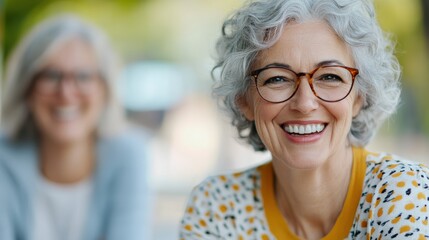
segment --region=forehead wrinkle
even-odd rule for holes
[[[352,67],[354,66],[354,60],[352,56],[350,47],[344,42],[326,22],[318,21],[311,21],[302,23],[291,23],[287,24],[278,42],[269,48],[261,51],[254,64],[259,68],[272,63],[277,62],[289,65],[296,71],[309,71],[320,65],[321,62],[334,60],[340,62],[336,64],[346,65]]]

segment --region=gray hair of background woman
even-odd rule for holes
[[[245,139],[257,150],[261,151],[266,150],[256,131],[255,123],[247,120],[239,110],[236,104],[236,100],[245,93],[252,82],[250,75],[251,67],[259,52],[273,45],[278,39],[281,34],[284,24],[290,21],[302,22],[316,20],[326,21],[336,33],[350,48],[359,72],[355,82],[355,89],[362,98],[364,103],[360,112],[352,121],[351,129],[348,135],[349,142],[355,146],[363,146],[368,143],[382,122],[395,111],[399,102],[400,94],[399,80],[400,74],[400,67],[396,58],[393,53],[394,45],[378,24],[372,2],[368,0],[262,0],[249,3],[240,9],[224,22],[221,36],[217,43],[217,63],[212,72],[215,83],[213,95],[222,101],[221,106],[232,116],[232,123],[237,129],[240,137]]]
[[[99,70],[103,79],[106,83],[107,95],[106,106],[102,116],[98,125],[97,133],[101,135],[110,135],[120,130],[124,124],[123,109],[119,103],[116,84],[119,75],[119,63],[117,57],[110,46],[107,38],[101,31],[90,24],[73,15],[61,15],[46,20],[35,27],[19,44],[15,49],[7,65],[5,78],[6,84],[1,116],[3,117],[2,128],[6,134],[16,139],[21,139],[33,136],[35,132],[35,125],[27,105],[27,98],[35,76],[42,66],[43,62],[50,53],[51,50],[63,42],[73,38],[78,38],[89,44],[95,53],[99,64]]]

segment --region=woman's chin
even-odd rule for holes
[[[70,130],[72,129],[68,130],[57,131],[49,134],[47,133],[42,136],[42,138],[49,140],[58,144],[68,144],[81,143],[85,143],[86,141],[90,136],[90,135],[85,133],[81,130]]]
[[[303,170],[308,170],[315,169],[323,165],[324,164],[327,157],[323,157],[325,155],[323,151],[318,151],[314,150],[298,150],[294,152],[289,152],[286,156],[275,158],[274,161],[278,161],[282,162],[282,165],[286,165],[288,167],[292,169]]]

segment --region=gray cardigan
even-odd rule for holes
[[[143,131],[133,129],[113,138],[99,140],[97,147],[97,167],[93,176],[94,182],[93,196],[90,204],[87,221],[82,240],[121,239],[131,240],[136,239],[149,239],[150,225],[150,193],[148,185],[146,154],[145,146],[147,139]],[[0,240],[32,240],[32,202],[39,172],[38,171],[37,148],[35,143],[30,141],[17,143],[9,140],[1,135],[0,140]]]

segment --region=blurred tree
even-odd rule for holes
[[[4,13],[4,28],[6,35],[4,38],[4,43],[3,47],[4,51],[4,59],[6,59],[11,49],[16,43],[17,39],[21,33],[22,25],[23,21],[25,20],[25,16],[34,9],[43,6],[48,3],[55,1],[53,0],[40,0],[36,1],[26,0],[6,0],[5,4]]]
[[[114,5],[117,8],[126,11],[134,8],[134,7],[150,0],[76,0],[72,1],[58,0],[6,0],[3,15],[4,13],[4,32],[5,32],[3,48],[4,52],[4,59],[8,58],[10,52],[17,43],[23,33],[30,28],[34,21],[28,21],[32,14],[42,11],[50,6],[56,4],[61,5],[69,5],[71,9],[63,9],[63,11],[75,11],[79,9],[79,5],[87,5],[98,6],[98,8],[87,9],[95,14],[97,11],[105,6],[110,6]],[[34,20],[41,20],[39,19],[31,19]]]

